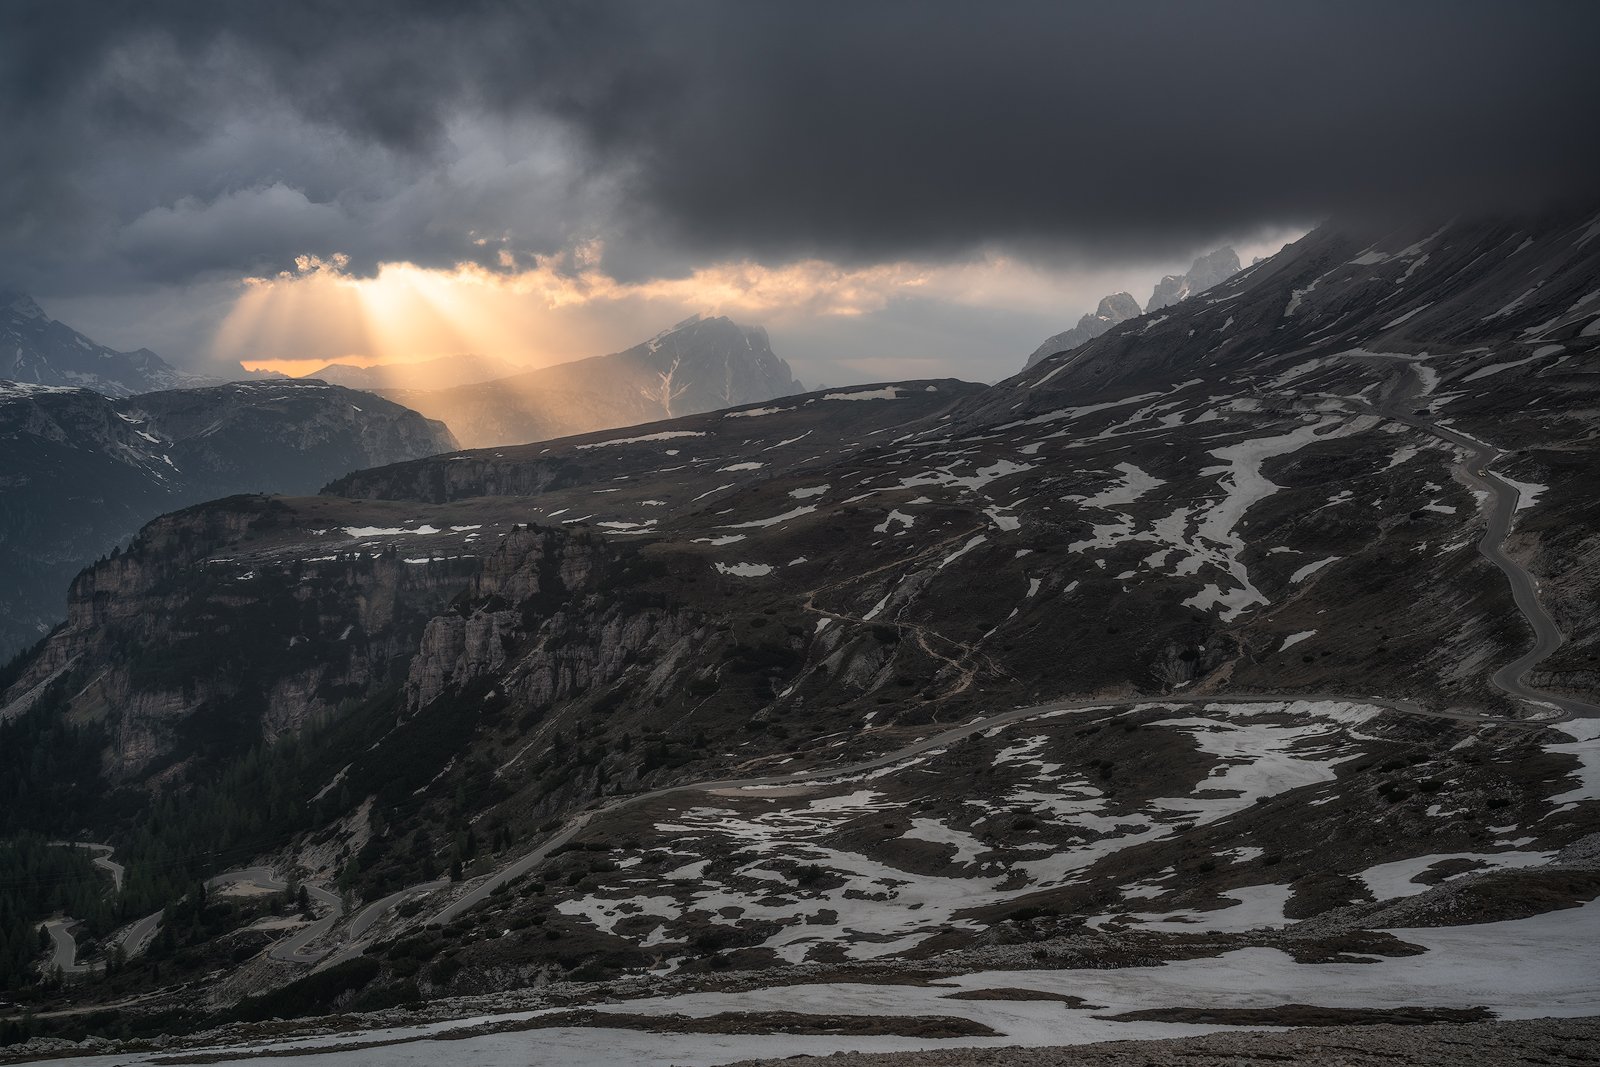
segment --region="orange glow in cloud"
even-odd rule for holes
[[[921,263],[898,261],[851,268],[816,259],[772,267],[748,261],[715,263],[682,276],[622,283],[602,268],[603,245],[592,240],[518,270],[510,253],[501,253],[499,270],[465,263],[448,270],[422,268],[407,262],[384,263],[371,278],[346,274],[347,258],[299,257],[295,270],[267,279],[250,279],[215,337],[214,355],[247,367],[304,375],[334,361],[362,366],[405,364],[469,352],[532,368],[623,349],[692,314],[725,314],[745,322],[780,327],[805,320],[871,315],[902,299],[913,298],[960,306],[1059,315],[1064,328],[1076,314],[1075,302],[1091,307],[1104,292],[1148,287],[1151,270],[1049,270],[993,253],[961,262]]]
[[[331,262],[301,256],[297,272],[272,279],[251,279],[221,326],[214,343],[214,351],[251,369],[267,369],[302,375],[333,361],[363,366],[400,362],[506,345],[490,320],[471,333],[462,328],[473,323],[473,309],[463,306],[445,276],[404,265],[384,267],[375,278],[363,279],[345,276],[343,256]]]
[[[622,348],[692,313],[732,315],[756,323],[781,322],[790,316],[861,316],[881,309],[898,296],[925,295],[962,302],[963,297],[1017,292],[1017,279],[1002,287],[991,276],[1016,274],[1015,264],[993,258],[975,267],[931,267],[901,262],[850,269],[815,259],[773,268],[750,262],[717,263],[682,277],[622,283],[600,268],[601,246],[593,241],[560,256],[539,258],[531,269],[497,271],[467,263],[450,270],[425,269],[408,263],[386,263],[369,279],[346,275],[344,258],[300,257],[296,270],[268,279],[250,279],[214,340],[215,355],[247,367],[305,375],[333,361],[365,366],[407,363],[460,353],[474,353],[534,367]]]

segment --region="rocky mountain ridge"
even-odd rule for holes
[[[390,389],[381,394],[449,425],[467,447],[487,447],[551,439],[781,397],[802,391],[787,363],[773,353],[765,329],[742,326],[725,317],[702,319],[697,315],[628,350],[448,389]]]
[[[1233,248],[1225,247],[1197,258],[1186,274],[1165,276],[1156,284],[1147,306],[1141,309],[1136,299],[1126,292],[1103,297],[1094,313],[1082,316],[1075,327],[1046,339],[1026,360],[1024,370],[1049,356],[1074,349],[1107,332],[1113,327],[1143,314],[1150,314],[1213,286],[1239,272],[1240,265]]]
[[[1211,288],[1240,271],[1242,265],[1232,247],[1224,247],[1197,258],[1185,274],[1165,276],[1158,281],[1145,308],[1145,313],[1150,314]]]
[[[216,383],[216,379],[180,372],[147,348],[124,353],[96,343],[70,327],[49,317],[31,296],[16,292],[0,292],[0,379],[44,386],[86,388],[112,397]]]
[[[1104,333],[1114,326],[1143,313],[1137,301],[1129,293],[1116,293],[1102,298],[1094,313],[1082,316],[1075,327],[1046,339],[1027,359],[1025,366],[1032,366],[1049,355],[1073,349]]]
[[[0,659],[37,639],[63,616],[62,585],[80,568],[135,533],[141,525],[165,511],[232,493],[268,491],[308,492],[351,468],[448,451],[456,445],[446,429],[408,410],[368,394],[310,382],[284,380],[192,388],[114,399],[87,389],[0,383],[0,440],[4,441],[9,467],[0,484],[0,573],[6,582],[0,596]]]

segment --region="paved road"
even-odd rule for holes
[[[1533,630],[1534,644],[1526,653],[1495,671],[1490,682],[1511,697],[1557,707],[1564,717],[1600,717],[1600,705],[1534,688],[1524,681],[1531,670],[1561,647],[1566,638],[1538,598],[1538,581],[1504,551],[1504,542],[1510,532],[1521,493],[1489,469],[1506,454],[1489,444],[1417,414],[1415,400],[1421,392],[1421,382],[1413,365],[1404,363],[1396,387],[1375,406],[1357,404],[1372,413],[1410,426],[1464,450],[1468,458],[1455,466],[1457,474],[1470,488],[1489,494],[1485,531],[1477,550],[1506,576],[1518,609]]]
[[[47,921],[43,926],[52,941],[50,967],[60,967],[65,974],[83,974],[94,970],[96,965],[76,962],[77,946],[73,929],[79,922],[69,917]],[[52,846],[84,849],[94,852],[91,863],[110,874],[116,891],[121,892],[125,875],[124,866],[109,859],[115,850],[108,844],[56,840],[48,843]],[[117,939],[114,935],[110,943],[115,943]]]
[[[327,960],[328,964],[338,963],[363,953],[368,946],[361,938],[373,924],[404,901],[436,891],[452,884],[448,879],[438,879],[433,881],[417,884],[392,893],[366,906],[356,914],[347,928],[342,933],[345,942]]]
[[[325,914],[294,934],[275,943],[269,948],[268,953],[272,958],[298,963],[315,964],[328,954],[329,949],[308,949],[309,944],[326,935],[344,914],[342,901],[338,895],[320,886],[305,883],[309,896],[327,907]],[[208,888],[219,888],[229,885],[239,884],[281,893],[288,887],[286,882],[278,878],[270,868],[258,866],[225,872],[210,879],[206,883]]]
[[[347,936],[352,939],[360,938],[379,918],[405,900],[428,894],[451,884],[447,878],[415,885],[402,889],[368,905],[356,914],[346,932]]]
[[[76,959],[77,946],[71,929],[78,924],[77,920],[65,918],[45,922],[44,927],[52,942],[50,966],[60,968],[64,974],[82,974],[94,970],[93,965],[78,963]]]
[[[53,846],[78,848],[88,850],[95,853],[92,859],[93,864],[111,875],[115,890],[120,892],[123,886],[125,875],[125,866],[110,859],[115,849],[110,845],[99,843],[73,842],[57,840],[48,843]]]
[[[159,910],[128,925],[114,935],[114,941],[121,943],[127,956],[131,958],[144,952],[154,938],[160,926],[165,911]]]

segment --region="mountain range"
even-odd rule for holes
[[[117,1024],[162,1033],[206,1030],[194,1049],[303,1036],[319,1055],[371,1039],[404,1044],[449,1035],[470,1062],[511,1062],[504,1030],[528,1028],[662,1062],[693,1057],[681,1034],[737,1034],[748,1056],[830,1050],[868,1033],[932,1044],[999,1037],[1038,1043],[1064,1017],[1119,1038],[1171,1023],[1440,1022],[1545,1012],[1565,975],[1583,974],[1596,926],[1600,669],[1596,346],[1600,344],[1600,218],[1591,211],[1370,227],[1329,223],[1256,265],[1052,355],[993,387],[929,379],[816,391],[680,415],[678,340],[629,351],[674,417],[639,426],[409,460],[343,475],[314,496],[234,496],[164,516],[71,582],[67,623],[0,678],[0,821],[41,834],[94,834],[127,869],[117,915],[83,922],[116,970],[40,1006],[126,1002]],[[765,339],[721,319],[687,326],[755,352]],[[1199,987],[1235,990],[1254,1007],[1196,998]],[[326,1011],[368,1016],[381,1038]],[[1378,1002],[1379,985],[1415,999]]]
[[[19,292],[0,292],[0,379],[36,385],[86,388],[114,397],[201,384],[215,384],[217,380],[180,372],[147,348],[124,353],[96,343],[70,327],[47,316],[32,297]]]
[[[378,391],[388,389],[413,389],[422,390],[471,384],[515,375],[525,368],[505,360],[473,354],[460,354],[407,363],[383,364],[365,367],[344,363],[332,363],[303,376],[350,388]]]
[[[383,395],[449,425],[466,447],[484,447],[544,440],[775,398],[802,391],[786,362],[774,354],[764,328],[738,325],[726,317],[702,318],[695,316],[628,350],[452,388],[428,389],[402,388],[381,390]]]
[[[145,523],[161,513],[220,496],[251,492],[309,492],[354,468],[449,451],[457,446],[447,429],[393,403],[353,390],[290,379],[265,382],[243,382],[111,398],[89,389],[0,382],[0,435],[7,466],[0,482],[0,634],[0,661],[37,639],[65,617],[64,587],[78,570],[133,535]]]

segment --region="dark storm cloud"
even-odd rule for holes
[[[0,9],[0,119],[9,162],[0,176],[0,236],[10,274],[91,285],[284,268],[295,253],[349,252],[362,270],[390,257],[437,265],[469,257],[495,263],[505,233],[516,252],[552,252],[576,237],[610,238],[609,267],[627,275],[671,268],[703,255],[818,256],[855,261],[1005,247],[1035,255],[1130,256],[1190,247],[1213,236],[1342,212],[1382,213],[1490,202],[1512,208],[1595,189],[1600,147],[1594,133],[1600,6],[1560,2],[1052,4],[846,3],[100,3],[12,1]]]

